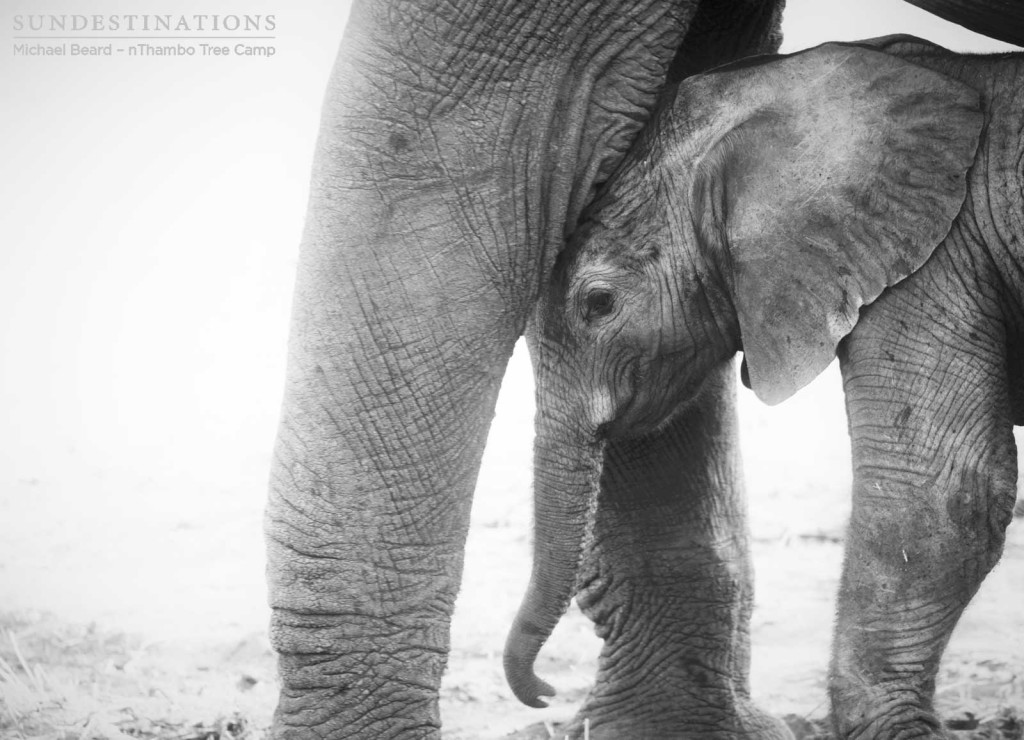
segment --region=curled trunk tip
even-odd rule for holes
[[[541,696],[553,697],[556,692],[550,684],[538,677],[534,671],[534,663],[547,635],[535,625],[524,625],[522,613],[516,618],[507,640],[503,660],[503,665],[506,679],[516,698],[525,705],[535,708],[544,708],[549,705]]]

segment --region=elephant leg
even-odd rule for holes
[[[968,271],[951,269],[942,253],[911,279],[866,311],[841,353],[854,460],[853,500],[829,680],[834,720],[838,737],[872,739],[946,737],[931,705],[940,658],[961,613],[1000,556],[1015,497],[1016,457],[1007,392],[1004,338],[997,310],[977,302],[985,287],[978,285],[951,297],[948,283]],[[932,276],[940,271],[946,277],[938,283]],[[929,296],[946,296],[941,305]]]
[[[528,253],[518,257],[474,220],[473,207],[460,198],[459,180],[440,175],[439,142],[431,143],[425,166],[414,123],[395,119],[417,99],[396,84],[398,99],[383,120],[376,113],[387,77],[363,68],[355,40],[342,48],[325,103],[296,282],[287,380],[265,519],[272,643],[278,654],[281,690],[271,735],[276,738],[440,738],[438,687],[448,657],[450,619],[460,581],[472,495],[503,371],[525,320],[525,309],[515,305],[519,291],[489,269],[504,261],[533,276],[539,269]],[[508,208],[515,194],[489,192],[496,213]],[[481,166],[480,182],[500,179],[500,165]],[[477,141],[462,134],[458,142],[468,158]]]
[[[383,311],[383,304],[406,298],[396,287],[372,299],[358,286],[335,292],[348,316],[360,316],[372,306],[381,312],[363,326],[333,319],[340,311],[307,299],[317,282],[301,274],[297,290],[299,310],[318,315],[305,321],[317,331],[293,338],[289,384],[278,440],[266,517],[272,641],[278,653],[281,694],[274,721],[274,738],[438,738],[440,725],[437,692],[449,650],[449,623],[461,577],[472,493],[502,374],[516,334],[483,309],[453,297],[462,316],[422,309],[416,319],[397,322]],[[469,335],[470,329],[489,332],[489,343]]]
[[[592,738],[785,738],[790,736],[780,723],[752,707],[749,695],[749,624],[753,587],[744,496],[737,445],[734,369],[731,362],[717,369],[694,404],[655,437],[610,443],[606,455],[593,542],[581,570],[577,600],[604,640],[596,683],[575,721],[573,738],[580,736],[583,719],[588,719]]]

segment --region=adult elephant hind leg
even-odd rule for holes
[[[999,326],[989,311],[915,277],[866,311],[841,355],[853,448],[854,470],[853,506],[839,600],[829,684],[837,736],[878,740],[946,737],[932,704],[940,658],[961,613],[1000,556],[1015,497],[1016,457],[1006,391],[1006,363]],[[927,301],[927,294],[946,296],[942,308]]]
[[[588,719],[592,738],[790,738],[784,726],[752,705],[749,694],[749,628],[753,577],[748,546],[746,511],[737,451],[733,367],[731,361],[715,371],[695,404],[657,435],[640,440],[611,442],[606,455],[592,549],[586,553],[577,600],[604,640],[595,686],[577,716],[571,737],[581,737],[583,719]]]

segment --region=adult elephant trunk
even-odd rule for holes
[[[580,397],[571,380],[570,363],[551,364],[545,360],[553,354],[551,346],[534,347],[538,390],[534,458],[534,521],[533,562],[529,584],[506,641],[504,663],[506,678],[515,696],[526,705],[538,708],[548,706],[539,696],[554,696],[554,689],[534,673],[534,663],[540,650],[566,610],[575,590],[577,574],[586,544],[592,533],[603,462],[604,444],[585,410],[570,400]]]

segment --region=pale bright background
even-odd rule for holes
[[[143,632],[155,639],[187,639],[263,631],[266,622],[260,518],[283,375],[290,293],[322,93],[347,13],[346,3],[320,0],[238,0],[133,2],[132,12],[275,13],[277,21],[275,58],[136,59],[14,58],[10,52],[13,14],[84,12],[81,0],[40,3],[12,0],[4,3],[0,52],[0,257],[0,609],[47,609],[66,619]],[[782,536],[795,520],[824,531],[841,525],[845,510],[832,504],[786,509],[785,485],[803,480],[802,465],[849,454],[835,368],[784,406],[769,411],[743,392],[744,437],[752,502],[772,500],[772,513],[755,520],[755,536]],[[957,50],[989,51],[1009,48],[954,27],[897,0],[790,0],[786,16],[786,52],[834,39],[849,40],[899,32],[912,32]],[[526,353],[518,349],[506,378],[479,485],[520,509],[528,498],[532,390]],[[116,0],[89,0],[88,13],[125,12]],[[828,484],[840,488],[850,479],[847,464],[839,464]]]

